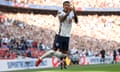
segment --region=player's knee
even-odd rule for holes
[[[51,50],[48,52],[53,53],[54,53],[54,50]]]
[[[61,55],[63,54],[59,51],[57,51],[54,53]]]

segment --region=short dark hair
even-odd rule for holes
[[[64,0],[63,5],[66,3],[71,3],[69,1],[65,1]]]

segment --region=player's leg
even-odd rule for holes
[[[66,60],[65,62],[66,57],[60,57],[60,68],[62,69],[64,69],[62,68],[67,69],[66,64]]]
[[[103,55],[103,63],[105,63],[105,55]]]
[[[51,50],[47,52],[40,57],[38,59],[35,64],[35,66],[39,66],[40,62],[46,57],[50,55],[52,55],[56,56],[60,58],[61,57],[66,57],[68,55],[66,54],[65,54],[59,51],[58,51]]]
[[[60,67],[62,71],[63,68],[63,57],[60,57]]]
[[[61,52],[60,52],[59,48],[58,50],[54,51],[56,50],[50,50],[44,54],[40,57],[41,60],[50,55],[53,55],[59,57],[64,57],[68,55]]]
[[[38,59],[35,64],[35,66],[38,66],[42,60],[44,58],[51,54],[55,53],[54,52],[55,49],[56,51],[55,47],[56,48],[58,37],[58,35],[56,35],[55,38],[53,45],[53,48],[54,50],[51,50],[47,52],[39,58]]]
[[[53,50],[51,50],[47,52],[37,59],[36,64],[35,62],[35,66],[39,66],[40,62],[42,62],[42,60],[46,57],[55,53],[55,51]]]
[[[65,58],[66,60],[66,57],[63,58],[64,65],[64,69],[67,69],[66,65],[67,66],[66,62]]]
[[[44,59],[46,57],[55,53],[55,51],[54,50],[50,50],[44,54],[40,57],[40,59]]]
[[[68,55],[69,42],[69,37],[62,37],[61,41],[62,39],[62,44],[60,48],[61,52],[67,56],[63,56],[62,60],[63,64],[62,62],[63,65],[62,65],[64,69],[67,69],[66,60],[65,60]]]
[[[68,55],[66,54],[61,52],[60,49],[57,49],[53,54],[58,57],[61,58],[62,57],[66,57]]]

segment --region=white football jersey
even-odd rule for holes
[[[72,20],[74,16],[74,12],[72,11],[71,11],[65,20],[62,22],[60,23],[62,24],[60,34],[62,36],[69,37],[70,35],[71,30],[72,26]],[[58,16],[65,16],[67,14],[62,10],[58,12]]]

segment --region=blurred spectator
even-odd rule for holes
[[[0,12],[0,25],[1,25],[5,22],[5,18],[4,13]]]
[[[118,48],[118,52],[120,56],[120,48]]]
[[[117,50],[114,49],[113,52],[113,64],[117,63],[116,62]]]
[[[101,57],[101,63],[105,63],[105,53],[106,53],[105,49],[103,49],[100,51]]]
[[[0,49],[2,44],[2,38],[0,34]]]

